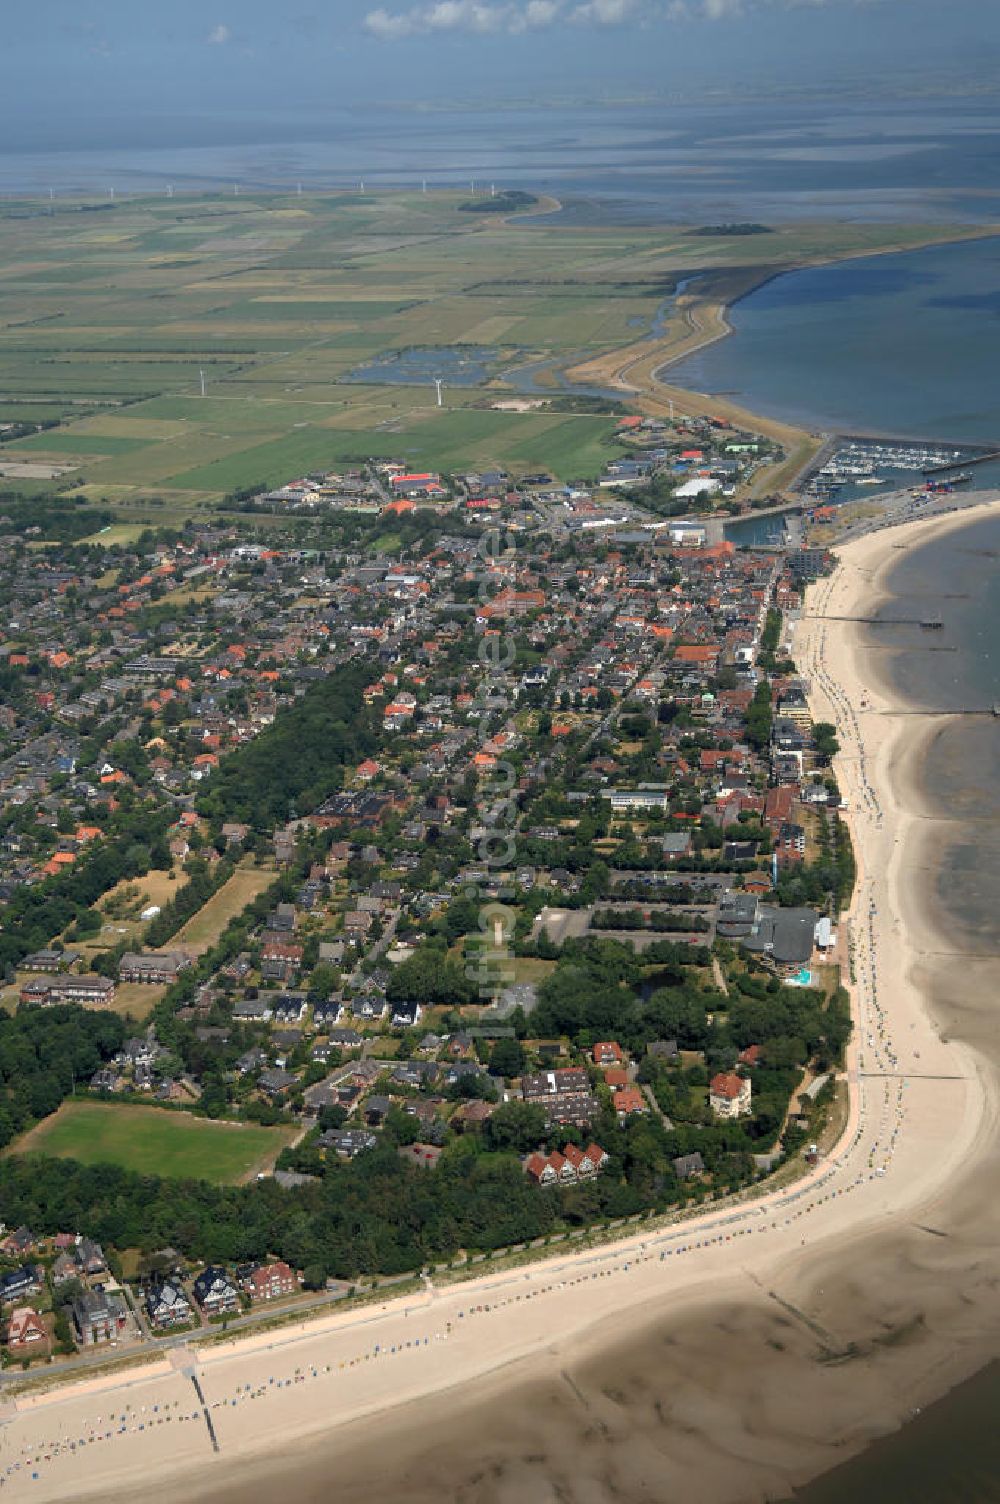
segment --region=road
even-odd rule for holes
[[[366,951],[356,964],[348,978],[348,985],[354,987],[359,986],[363,976],[364,963],[375,960],[385,952],[394,937],[403,910],[397,908],[391,914],[385,925],[382,933],[378,940]]]
[[[153,1337],[144,1315],[140,1315],[131,1291],[126,1288],[125,1293],[142,1336],[138,1341],[113,1346],[103,1345],[85,1350],[71,1357],[55,1360],[44,1369],[46,1378],[61,1378],[82,1374],[120,1360],[150,1355],[161,1356],[182,1349],[206,1334],[210,1335],[223,1332],[222,1325],[199,1320],[199,1329]],[[327,1290],[299,1300],[293,1306],[265,1307],[228,1320],[225,1325],[226,1334],[260,1328],[266,1322],[277,1317],[294,1318],[310,1316],[320,1311],[331,1310],[339,1300],[345,1298],[348,1287],[345,1283],[341,1295],[332,1295]],[[24,1381],[24,1374],[18,1368],[0,1371],[0,1394]],[[388,1286],[401,1281],[387,1278],[383,1283]]]

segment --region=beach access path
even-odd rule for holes
[[[367,1418],[379,1425],[410,1401],[512,1382],[533,1363],[565,1363],[567,1354],[647,1326],[653,1316],[686,1315],[728,1299],[776,1302],[835,1359],[840,1339],[797,1302],[818,1260],[849,1262],[869,1234],[933,1217],[956,1178],[972,1175],[991,1142],[983,1126],[996,1120],[996,1092],[977,1055],[968,1046],[941,1038],[912,974],[924,937],[908,886],[903,851],[915,815],[901,770],[905,743],[920,735],[920,716],[896,715],[885,693],[870,686],[850,628],[835,618],[866,615],[897,555],[900,537],[913,545],[993,511],[995,504],[876,533],[845,545],[837,570],[809,590],[808,613],[796,629],[795,656],[809,680],[813,717],[836,721],[841,747],[836,766],[858,857],[858,882],[849,916],[855,1028],[846,1063],[850,1105],[846,1130],[833,1152],[793,1186],[600,1247],[561,1253],[535,1264],[437,1288],[429,1280],[417,1294],[206,1347],[176,1349],[153,1367],[123,1372],[9,1402],[0,1423],[0,1496],[35,1500],[165,1498],[221,1485],[248,1461],[299,1457],[308,1442]],[[940,1363],[926,1393],[946,1388],[957,1376]]]

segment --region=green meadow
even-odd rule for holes
[[[8,1152],[20,1154],[40,1153],[50,1157],[71,1158],[89,1165],[109,1163],[141,1175],[202,1179],[217,1184],[234,1184],[265,1166],[270,1167],[295,1130],[219,1122],[165,1109],[120,1103],[70,1101],[12,1145]]]

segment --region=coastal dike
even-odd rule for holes
[[[773,418],[750,412],[727,397],[715,397],[670,384],[668,368],[732,333],[728,310],[736,303],[771,280],[800,266],[727,268],[694,276],[679,293],[659,339],[646,340],[567,369],[567,378],[581,384],[598,384],[635,397],[648,416],[667,417],[674,410],[693,415],[708,415],[724,418],[738,428],[766,435],[782,446],[787,456],[780,465],[762,470],[752,489],[753,496],[780,490],[811,464],[825,438]]]
[[[636,400],[637,406],[649,416],[666,417],[672,412],[723,418],[739,428],[765,435],[781,445],[786,454],[780,464],[762,469],[749,492],[754,498],[788,489],[811,467],[828,436],[745,408],[726,394],[712,395],[672,383],[669,372],[686,358],[724,339],[734,331],[729,314],[735,305],[766,284],[789,273],[846,261],[872,259],[921,248],[917,245],[888,244],[872,249],[803,256],[787,263],[720,267],[698,272],[681,281],[673,306],[658,338],[644,340],[578,363],[565,372],[571,381],[618,390]],[[966,229],[954,240],[989,239],[998,233],[994,225]],[[938,237],[929,235],[923,245],[939,244]]]
[[[919,773],[929,723],[876,678],[851,618],[870,617],[886,597],[886,578],[902,549],[942,538],[998,511],[996,503],[867,535],[844,546],[836,572],[812,588],[794,647],[818,719],[836,719],[841,748],[837,764],[860,869],[849,924],[855,1033],[847,1055],[850,1113],[840,1144],[801,1179],[754,1200],[707,1209],[699,1218],[452,1285],[427,1283],[404,1297],[237,1341],[172,1352],[170,1371],[126,1371],[8,1405],[1,1434],[8,1497],[38,1500],[210,1500],[217,1504],[262,1504],[283,1493],[302,1504],[328,1499],[439,1501],[683,1499],[728,1504],[778,1498],[883,1435],[994,1356],[1000,1336],[1000,1214],[995,1197],[1000,1099],[992,1008],[997,961],[961,955],[929,914],[922,875],[942,837],[925,805]]]

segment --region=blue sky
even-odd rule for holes
[[[318,117],[341,106],[390,100],[479,100],[688,92],[787,83],[842,84],[858,75],[893,78],[902,70],[956,67],[973,75],[1000,62],[1000,0],[277,0],[171,0],[161,7],[146,0],[40,0],[10,8],[4,18],[0,71],[0,120],[7,136],[69,145],[104,122],[153,121],[183,134],[185,116],[230,114],[264,119],[308,111]]]

